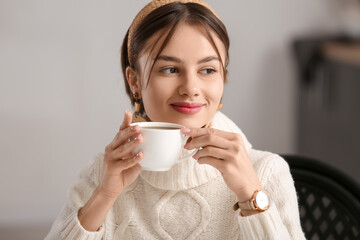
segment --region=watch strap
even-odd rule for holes
[[[255,203],[255,199],[258,193],[259,192],[264,190],[256,190],[250,200],[243,202],[237,202],[233,207],[234,211],[241,209],[241,211],[264,211],[268,209],[262,209],[258,208],[256,204]]]
[[[254,205],[253,197],[251,200],[244,202],[239,202],[237,203],[239,208],[242,210],[256,210],[256,208]]]
[[[254,204],[254,200],[256,196],[256,195],[259,190],[256,190],[250,200],[243,202],[239,202],[235,203],[235,205],[233,207],[234,211],[239,210],[237,209],[246,210],[257,210]]]
[[[260,211],[254,210],[241,210],[239,214],[240,214],[240,216],[244,217],[260,213]]]

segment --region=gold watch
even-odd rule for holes
[[[254,211],[263,212],[267,210],[270,206],[270,200],[268,194],[265,190],[256,190],[253,195],[251,199],[247,201],[243,202],[237,202],[233,207],[234,211],[238,210],[240,208],[241,211]]]

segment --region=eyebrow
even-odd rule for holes
[[[182,60],[176,57],[169,56],[163,55],[159,55],[161,56],[158,56],[157,60],[161,60],[173,62],[178,63],[182,63]],[[207,57],[206,57],[198,61],[197,64],[206,63],[212,61],[220,61],[220,59],[216,56],[209,56]]]

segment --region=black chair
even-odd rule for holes
[[[344,173],[329,165],[318,160],[298,156],[286,155],[281,155],[288,163],[295,183],[295,187],[298,195],[300,217],[303,230],[307,239],[312,240],[335,240],[339,239],[344,240],[360,239],[360,185]]]

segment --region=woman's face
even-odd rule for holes
[[[224,76],[220,61],[214,48],[202,28],[183,23],[179,25],[171,39],[159,56],[153,67],[149,80],[149,75],[154,56],[161,44],[163,38],[158,39],[161,33],[154,35],[147,43],[147,50],[143,51],[137,63],[140,73],[136,73],[137,80],[140,81],[139,88],[147,116],[154,122],[168,122],[180,124],[192,128],[199,128],[207,124],[212,118],[216,112],[223,93],[224,83]],[[214,34],[212,34],[214,40],[223,61],[225,60],[225,47],[219,38]],[[150,49],[155,43],[155,47],[150,56]]]

